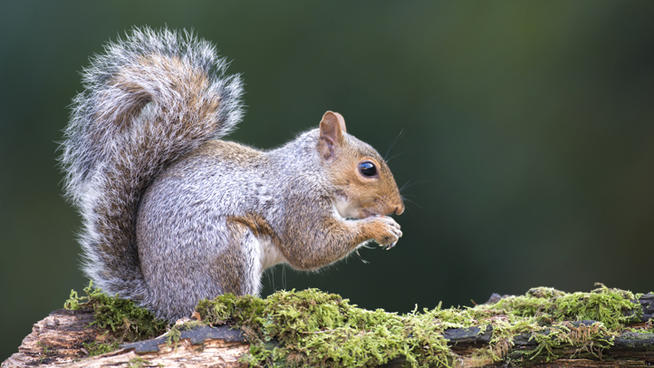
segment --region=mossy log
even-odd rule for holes
[[[175,367],[182,366],[205,367],[237,367],[250,365],[303,366],[369,366],[397,367],[412,366],[485,367],[643,367],[654,365],[654,328],[651,323],[654,310],[654,294],[636,294],[603,287],[592,292],[568,294],[549,288],[534,288],[523,296],[494,296],[485,304],[468,308],[435,309],[406,315],[359,309],[338,296],[314,290],[276,293],[266,299],[226,296],[200,304],[194,316],[196,321],[187,321],[168,329],[165,335],[132,342],[116,342],[115,335],[128,336],[121,328],[108,330],[99,319],[108,318],[98,313],[112,297],[93,305],[93,297],[81,303],[88,307],[75,310],[57,310],[35,324],[32,333],[25,338],[18,352],[2,363],[2,368],[35,366],[52,367]],[[124,314],[118,318],[132,331],[145,330]],[[316,341],[327,344],[339,340],[341,345],[333,348],[315,347]],[[329,311],[348,316],[334,323]],[[340,347],[356,360],[346,360],[337,351]],[[405,339],[412,339],[411,350],[406,350]],[[371,351],[347,350],[360,348],[358,342]],[[320,336],[321,340],[305,340],[307,336]],[[271,326],[285,320],[289,326]],[[435,336],[419,336],[431,330]],[[381,332],[375,330],[375,323],[382,325]],[[312,330],[298,323],[305,320]],[[302,350],[302,346],[309,346],[316,350]],[[315,360],[306,354],[321,355]],[[376,340],[381,336],[390,341]]]

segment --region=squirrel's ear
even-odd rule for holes
[[[345,122],[343,116],[337,112],[328,111],[324,113],[319,126],[320,128],[320,137],[318,145],[318,148],[323,158],[327,159],[333,156],[334,152],[334,146],[342,144],[346,130]]]

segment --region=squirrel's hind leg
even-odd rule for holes
[[[261,287],[260,283],[262,272],[261,258],[259,241],[249,228],[240,224],[233,223],[228,226],[230,230],[229,243],[226,249],[218,255],[213,261],[213,267],[215,281],[221,285],[224,293],[232,293],[236,295],[258,295]]]

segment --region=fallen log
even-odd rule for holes
[[[361,342],[370,350],[351,353],[357,360],[353,365],[392,367],[415,366],[486,367],[643,367],[654,364],[654,328],[651,323],[654,310],[654,294],[642,294],[629,300],[630,293],[604,287],[588,293],[566,294],[550,288],[531,289],[525,296],[494,296],[485,304],[473,307],[426,310],[422,313],[403,315],[357,308],[338,296],[317,291],[283,292],[274,300],[229,296],[199,305],[194,321],[184,321],[169,329],[164,335],[133,342],[115,343],[106,329],[98,327],[96,310],[85,308],[77,310],[57,310],[34,325],[33,330],[23,341],[17,352],[1,364],[3,368],[26,367],[103,367],[107,366],[146,367],[154,366],[233,367],[270,364],[283,362],[288,366],[318,365],[323,366],[343,366],[343,356],[325,354],[324,346],[312,351],[297,347],[311,339],[311,347],[319,340],[327,344],[336,341],[343,345],[333,348],[352,349],[348,344]],[[327,311],[345,315],[342,325],[329,325],[321,319],[313,331],[296,322]],[[571,317],[588,307],[587,314],[600,316],[613,305],[592,305],[600,300],[608,303],[615,297],[616,314],[595,319],[557,318],[562,316]],[[415,351],[405,351],[404,339],[410,339]],[[573,299],[581,303],[569,311],[565,306]],[[282,322],[292,325],[272,327],[264,324]],[[418,336],[426,331],[433,331],[433,336]],[[599,314],[594,314],[593,308],[606,308]],[[555,305],[561,307],[562,311],[550,309]],[[312,353],[325,355],[318,360]],[[523,323],[523,329],[510,323]],[[379,335],[388,340],[375,340]],[[526,319],[518,318],[523,313]],[[381,326],[378,330],[375,321]]]

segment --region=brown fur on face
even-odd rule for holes
[[[346,127],[343,117],[338,113],[327,111],[323,116],[320,125],[320,136],[318,148],[336,194],[336,206],[339,212],[343,217],[356,218],[364,218],[369,216],[399,214],[403,213],[405,207],[396,183],[388,165],[374,148],[353,136],[346,133]],[[363,175],[359,169],[359,164],[366,161],[373,163],[377,171],[376,175],[369,177]]]

